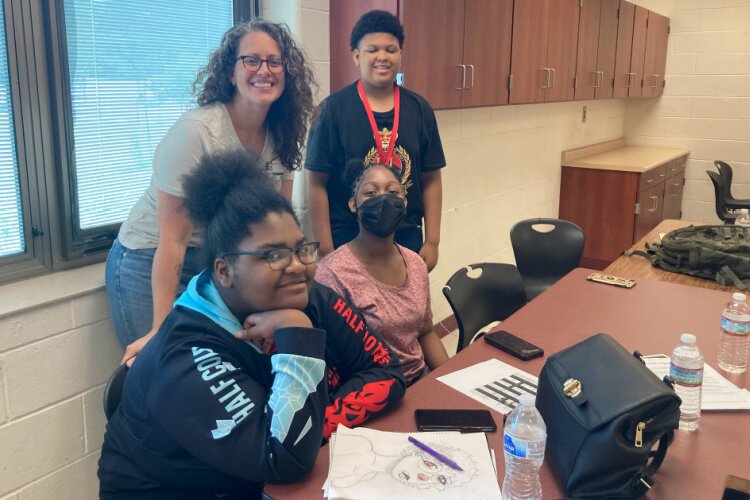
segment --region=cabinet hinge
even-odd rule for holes
[[[512,90],[513,86],[513,76],[511,73],[508,78],[508,90]]]
[[[44,231],[43,231],[35,226],[32,226],[31,231],[32,238],[34,238],[35,239],[45,235]]]
[[[611,86],[614,90],[615,86],[615,78],[612,78],[611,82]]]
[[[620,9],[618,6],[617,13],[617,18],[619,21],[620,17]]]
[[[636,203],[635,206],[635,214],[638,215],[639,215],[641,210],[640,203]]]
[[[647,16],[646,21],[646,27],[650,26],[649,25],[649,19]]]
[[[671,26],[668,25],[667,30],[667,34],[670,34],[671,32]]]

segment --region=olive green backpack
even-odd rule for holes
[[[661,239],[661,244],[646,243],[647,252],[637,251],[624,252],[623,255],[639,255],[648,258],[653,266],[669,271],[714,280],[723,286],[732,284],[741,290],[750,289],[750,227],[729,225],[704,225],[681,228],[668,233]]]

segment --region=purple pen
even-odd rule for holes
[[[411,436],[408,436],[408,440],[413,444],[419,448],[437,459],[452,468],[459,471],[464,472],[464,470],[455,462],[449,458],[435,450]]]

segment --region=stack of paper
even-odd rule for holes
[[[323,488],[325,497],[329,499],[366,499],[379,498],[398,499],[429,498],[498,499],[501,495],[493,460],[484,433],[433,432],[399,433],[378,431],[364,428],[349,429],[341,425],[331,439],[329,448],[330,458],[329,474]],[[456,470],[408,441],[409,435],[458,464],[463,471]]]
[[[739,388],[721,375],[716,370],[706,363],[704,369],[701,405],[701,410],[743,410],[750,409],[750,391]],[[670,357],[663,354],[658,354],[643,357],[647,367],[659,377],[662,378],[669,373]]]

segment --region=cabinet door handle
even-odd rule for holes
[[[556,82],[556,72],[555,68],[549,68],[551,73],[551,82],[549,86],[550,88],[554,86]]]
[[[656,212],[656,211],[658,208],[658,196],[652,196],[649,198],[653,200],[653,205],[652,209],[649,209],[649,212]]]
[[[460,87],[456,87],[455,90],[462,90],[465,88],[466,82],[466,65],[458,65],[456,66],[462,68],[462,82]]]
[[[654,88],[657,86],[657,82],[659,77],[659,75],[652,75],[652,83],[651,87]]]
[[[475,68],[473,64],[469,64],[468,67],[471,68],[471,75],[470,84],[468,88],[469,89],[473,89],[474,85],[474,80]]]
[[[542,70],[545,74],[543,79],[544,83],[541,86],[541,88],[545,89],[549,88],[550,78],[550,68],[542,68]]]
[[[629,88],[633,86],[634,76],[635,78],[635,73],[627,73],[628,77],[628,81],[626,85],[627,88]]]
[[[595,72],[591,72],[592,78],[592,83],[591,87],[596,88],[597,88],[598,84],[599,72],[597,71],[593,71]]]

